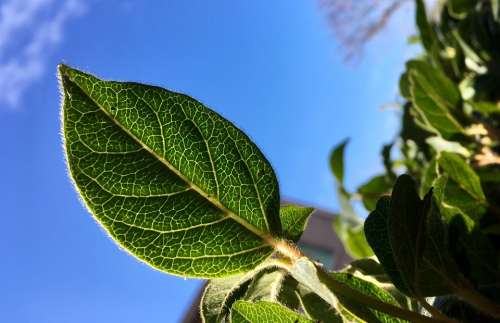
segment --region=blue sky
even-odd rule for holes
[[[259,146],[275,168],[280,182],[282,197],[335,211],[337,204],[327,158],[332,146],[347,136],[352,138],[347,157],[347,185],[352,188],[382,169],[379,153],[382,144],[391,140],[397,130],[397,114],[393,111],[381,111],[381,105],[396,101],[398,76],[411,51],[405,38],[413,29],[411,6],[404,9],[392,20],[388,30],[369,44],[361,62],[354,66],[344,64],[332,33],[317,1],[229,1],[163,1],[3,0],[0,4],[0,138],[2,145],[0,168],[3,172],[0,187],[3,232],[0,236],[2,263],[0,267],[0,322],[46,323],[81,322],[177,322],[196,292],[200,282],[171,276],[153,270],[119,250],[108,238],[82,206],[67,177],[59,131],[59,95],[56,76],[56,64],[62,62],[109,79],[130,80],[158,85],[189,94],[208,105],[243,129]]]

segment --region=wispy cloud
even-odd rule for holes
[[[47,59],[54,49],[62,40],[64,26],[71,17],[80,15],[86,10],[81,0],[6,0],[0,4],[0,105],[13,108],[18,106],[21,101],[23,93],[28,89],[30,85],[43,75]]]

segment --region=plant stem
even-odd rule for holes
[[[315,265],[318,277],[324,285],[333,292],[349,298],[372,309],[412,322],[417,323],[439,322],[444,323],[455,323],[456,321],[444,317],[436,318],[427,317],[416,312],[410,311],[388,303],[379,300],[364,294],[353,288],[337,280],[332,276],[321,266]],[[293,243],[286,241],[278,241],[280,242],[273,245],[281,248],[274,248],[290,261],[288,265],[291,268],[300,258],[305,257],[297,248]],[[309,261],[313,262],[308,258]]]
[[[461,289],[456,291],[457,296],[458,296],[464,301],[470,304],[485,314],[489,315],[496,319],[500,319],[500,305],[493,302],[474,290],[470,289]]]
[[[326,272],[323,268],[317,267],[320,278],[334,292],[349,298],[359,303],[378,311],[383,312],[396,317],[416,323],[437,322],[447,323],[456,322],[452,320],[439,318],[433,318],[422,315],[416,312],[410,311],[379,300],[366,295],[337,280]]]
[[[432,316],[437,318],[443,321],[456,323],[459,322],[455,320],[448,317],[442,313],[436,308],[429,304],[424,297],[418,297],[417,299],[418,301]]]

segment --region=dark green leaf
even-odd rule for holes
[[[391,199],[389,196],[380,198],[374,211],[370,213],[365,222],[364,227],[367,240],[387,274],[391,279],[395,286],[405,294],[409,294],[410,292],[403,280],[397,267],[389,240],[387,221],[389,216]]]
[[[475,4],[476,4],[476,0],[449,0],[448,3],[448,7],[450,15],[458,19],[462,19],[466,17],[470,10],[472,10]]]
[[[397,180],[392,193],[389,216],[387,223],[389,239],[394,259],[402,279],[411,294],[419,297],[426,296],[443,295],[449,293],[455,286],[457,274],[447,250],[444,228],[439,213],[432,200],[432,195],[431,191],[421,201],[417,192],[415,183],[409,175],[402,175]]]
[[[71,176],[88,209],[116,242],[132,254],[154,267],[173,274],[196,277],[220,277],[247,271],[263,261],[271,254],[272,249],[263,241],[273,235],[280,235],[279,196],[277,180],[269,163],[247,136],[225,119],[192,98],[157,87],[133,83],[104,81],[61,64],[59,72],[63,94],[63,131],[68,165]]]
[[[266,323],[270,322],[283,323],[314,323],[314,322],[299,314],[279,304],[270,302],[262,301],[254,303],[245,301],[237,301],[233,306],[231,312],[231,323]]]
[[[416,22],[419,32],[422,43],[424,47],[428,52],[432,51],[435,43],[435,33],[428,21],[424,0],[416,0]]]

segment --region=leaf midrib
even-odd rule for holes
[[[209,202],[222,211],[230,218],[261,238],[266,243],[275,248],[278,243],[270,234],[263,231],[256,227],[233,212],[217,200],[212,197],[186,177],[164,158],[160,156],[153,150],[149,146],[144,143],[126,128],[95,100],[94,100],[92,96],[68,75],[62,71],[61,72],[67,79],[81,90],[109,119],[128,135],[144,149],[157,159],[171,171],[178,176],[190,187]],[[264,218],[265,214],[263,214]]]

